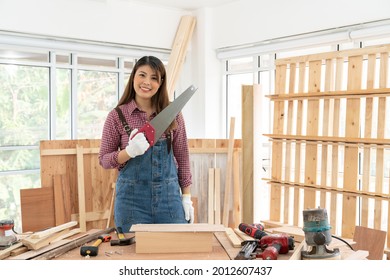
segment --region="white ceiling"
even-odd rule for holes
[[[181,9],[190,10],[192,10],[204,7],[212,7],[238,1],[239,0],[143,0],[137,2],[148,3],[158,6],[162,6]],[[133,0],[126,0],[129,1],[135,1]]]

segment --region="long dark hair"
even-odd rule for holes
[[[156,94],[151,98],[152,105],[156,110],[157,114],[161,112],[164,108],[168,106],[170,102],[168,93],[167,89],[166,74],[166,70],[164,65],[161,60],[156,57],[152,56],[144,56],[137,61],[132,71],[125,89],[123,94],[119,101],[117,106],[127,103],[135,99],[136,93],[134,87],[134,77],[139,67],[146,65],[150,66],[156,73],[158,78],[160,82],[160,86]],[[170,131],[178,126],[174,120],[166,131]]]

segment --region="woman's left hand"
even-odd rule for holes
[[[182,201],[183,207],[185,214],[185,219],[190,223],[194,223],[194,208],[192,205],[191,194],[183,194],[182,197]]]

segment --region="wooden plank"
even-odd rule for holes
[[[299,183],[301,182],[301,144],[296,142],[295,149],[295,165],[294,182]],[[294,208],[293,225],[297,226],[301,220],[301,215],[300,202],[299,204],[300,198],[300,194],[299,190],[294,189],[294,199],[295,203]],[[298,99],[297,103],[296,126],[296,135],[302,135],[303,115],[302,116],[303,106],[303,101]],[[305,75],[306,67],[305,63],[300,62],[299,65],[299,78],[298,91],[303,92],[305,84]]]
[[[57,226],[71,221],[71,204],[70,189],[68,181],[68,176],[64,175],[54,175],[53,178],[54,197],[55,215],[55,221]]]
[[[356,242],[352,247],[356,250],[365,250],[369,251],[369,255],[367,258],[371,260],[382,260],[383,258],[384,251],[386,239],[386,232],[380,230],[372,229],[360,226],[356,226],[353,237],[353,241]]]
[[[285,94],[277,94],[267,95],[267,97],[274,101],[277,100],[284,101],[293,100],[297,100],[326,99],[324,100],[331,99],[356,98],[379,97],[388,97],[390,94],[390,88],[382,88],[378,89],[367,89],[345,90],[324,91],[316,92],[300,92],[293,95]]]
[[[64,240],[59,241],[44,248],[43,249],[49,248],[41,253],[32,257],[35,260],[47,260],[59,257],[60,256],[71,250],[81,246],[89,242],[97,239],[99,235],[105,234],[109,234],[115,230],[114,228],[109,228],[102,230],[90,230],[86,233],[80,235],[75,238],[71,238]],[[79,250],[77,250],[77,254],[80,256]],[[57,244],[61,244],[60,246],[56,246]]]
[[[189,44],[191,38],[195,27],[196,21],[195,16],[185,15],[181,17],[177,31],[173,42],[172,49],[168,62],[167,69],[167,88],[170,99],[172,101],[176,83],[179,77],[180,72],[184,63],[185,58]]]
[[[240,228],[234,228],[234,231],[239,238],[244,241],[251,240],[255,240],[254,238],[248,235],[240,230],[238,229]]]
[[[215,190],[215,183],[214,168],[209,168],[208,187],[208,223],[210,224],[214,224],[214,214],[215,210],[214,207],[215,198],[214,194]]]
[[[254,172],[254,99],[254,95],[259,93],[259,88],[252,85],[242,85],[241,89],[242,109],[242,169],[236,170],[237,174],[242,170],[242,181],[241,192],[242,196],[241,201],[245,201],[246,203],[242,205],[241,214],[242,221],[248,222],[253,221],[253,200],[254,192],[253,188],[254,184],[253,180]],[[241,222],[237,222],[231,227],[236,227]]]
[[[233,247],[239,248],[243,247],[241,245],[241,241],[239,237],[236,234],[232,228],[225,228],[225,231],[227,236]]]
[[[10,256],[12,251],[17,249],[23,246],[24,246],[22,242],[17,242],[19,243],[16,243],[5,249],[1,250],[0,251],[0,260],[2,260]]]
[[[337,137],[315,136],[306,136],[286,135],[264,134],[266,136],[270,137],[272,141],[279,141],[279,140],[287,142],[287,141],[302,142],[316,144],[316,145],[323,144],[335,144],[345,146],[357,147],[372,146],[377,146],[379,145],[384,147],[382,148],[386,148],[390,147],[390,139],[365,138],[351,137]]]
[[[215,196],[214,194],[215,200],[215,214],[214,218],[215,224],[221,224],[221,170],[220,168],[216,168],[214,169],[215,173],[214,172],[215,180]]]
[[[239,156],[239,152],[237,151],[233,151],[233,216],[233,223],[234,227],[238,227],[238,226],[242,221],[242,207],[240,179]],[[247,198],[246,203],[250,204],[250,201],[253,201],[253,195],[252,198]],[[251,215],[253,218],[253,214]],[[252,212],[253,213],[253,209]]]
[[[302,260],[301,254],[304,249],[306,248],[306,243],[304,239],[303,241],[299,243],[299,245],[294,248],[294,252],[293,253],[289,259],[290,260]]]
[[[328,161],[329,163],[328,154],[328,150],[329,146],[323,143],[321,153],[321,185],[328,185]],[[334,74],[333,67],[333,60],[328,58],[325,62],[325,86],[324,90],[329,91],[334,90],[334,82],[333,78]],[[325,99],[323,103],[323,107],[322,136],[329,136],[330,109],[330,99]],[[322,209],[326,208],[326,192],[321,191],[320,194],[320,202],[319,204]]]
[[[376,175],[375,192],[384,192],[383,184],[384,174],[384,149],[381,147],[377,147],[376,154]],[[384,139],[385,135],[386,106],[386,97],[379,97],[378,104],[378,110],[377,133],[377,138]],[[380,54],[380,68],[379,85],[381,88],[386,87],[388,75],[388,67],[389,53],[385,52]],[[375,200],[374,225],[374,229],[381,229],[382,213],[382,201],[378,200]]]
[[[363,154],[363,163],[362,186],[362,191],[370,191],[370,175],[371,147],[364,147]],[[366,98],[365,117],[365,123],[364,138],[372,138],[372,126],[373,104],[373,97]],[[374,86],[375,72],[376,58],[376,54],[368,54],[367,79],[367,89],[372,89]],[[369,203],[367,198],[362,198],[361,225],[367,227],[368,223]]]
[[[357,190],[358,170],[358,148],[346,146],[344,153],[344,174],[343,187],[347,190]],[[346,112],[345,137],[359,137],[360,127],[360,99],[347,99]],[[355,228],[356,214],[356,197],[352,196],[344,195],[343,200],[342,227],[342,237],[351,238]],[[351,90],[361,88],[362,68],[363,56],[358,56],[356,57],[350,57],[348,67],[348,78],[347,87]]]
[[[77,225],[77,222],[73,221],[61,225],[50,228],[39,232],[37,232],[29,236],[29,238],[34,239],[41,239],[49,236],[53,234],[54,233],[73,227]]]
[[[235,118],[231,116],[230,122],[229,143],[228,155],[225,181],[224,200],[223,209],[222,220],[222,224],[226,227],[228,227],[230,206],[231,198],[231,192],[232,170],[233,151],[234,139]]]
[[[285,180],[290,182],[291,178],[292,163],[291,154],[291,143],[286,143],[285,154]],[[283,215],[284,223],[289,223],[289,213],[291,212],[290,205],[290,188],[285,186],[284,189],[284,211]],[[287,106],[287,121],[286,126],[287,124],[286,131],[287,135],[291,135],[293,126],[293,114],[294,102],[291,100],[289,100]],[[289,67],[289,82],[288,93],[289,95],[293,94],[295,90],[296,68],[296,64],[292,63]]]
[[[77,172],[78,194],[78,200],[79,218],[79,222],[80,228],[82,232],[86,232],[87,228],[86,227],[86,215],[85,198],[84,177],[84,164],[83,151],[83,147],[80,145],[76,145],[76,149],[77,153],[76,152],[77,162]]]
[[[338,165],[339,161],[339,145],[332,145],[332,158],[331,181],[331,187],[338,187],[339,169]],[[337,194],[331,192],[330,197],[330,211],[328,212],[329,218],[329,222],[332,227],[331,231],[334,235],[335,233],[337,218]],[[339,136],[340,120],[340,99],[335,99],[333,105],[333,125],[332,136]],[[342,58],[336,58],[336,67],[335,90],[340,90],[342,86],[344,59]]]
[[[70,240],[61,240],[56,242],[40,248],[36,249],[32,249],[25,252],[16,256],[9,257],[7,260],[28,260],[33,259],[38,256],[57,248],[61,247],[70,242]]]
[[[110,204],[108,217],[107,222],[106,228],[108,228],[114,226],[113,224],[114,216],[113,218],[114,212],[114,205],[116,190],[116,183],[112,183],[111,185],[112,191],[111,200]]]
[[[46,228],[55,226],[55,219],[54,214],[55,210],[54,205],[54,192],[53,187],[48,187],[46,188],[28,189],[24,189],[20,190],[21,207],[22,225],[23,232],[32,231],[38,231]]]
[[[306,144],[305,165],[305,184],[316,184],[317,176],[317,145],[313,144]],[[308,100],[307,111],[307,125],[306,134],[309,136],[315,135],[314,136],[318,135],[319,125],[318,126],[319,112],[319,100]],[[320,91],[321,77],[321,61],[309,61],[309,74],[308,89],[313,92]],[[304,190],[304,209],[312,208],[316,208],[316,204],[315,191],[309,190]]]
[[[69,232],[69,228],[63,230],[58,232],[54,232],[54,233],[48,236],[42,238],[36,239],[29,237],[22,239],[22,243],[27,247],[32,250],[37,250],[47,246],[51,243],[56,239],[63,235],[68,233]]]
[[[280,143],[272,143],[272,152],[271,165],[272,163],[271,175],[272,179],[279,180],[282,178],[283,145]],[[280,221],[281,217],[281,187],[278,185],[271,185],[270,196],[270,219],[276,221]],[[273,134],[283,134],[284,126],[284,101],[274,101]],[[275,93],[279,94],[285,92],[286,70],[286,65],[281,65],[276,67],[275,88]]]

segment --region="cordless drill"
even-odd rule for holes
[[[294,238],[285,234],[275,234],[269,235],[264,231],[264,227],[260,224],[248,224],[242,223],[238,226],[240,230],[250,236],[258,240],[258,247],[263,251],[255,256],[261,258],[265,260],[276,260],[279,254],[285,254],[294,249]]]
[[[294,241],[293,237],[289,236],[286,234],[271,234],[273,235],[268,235],[261,238],[259,242],[259,248],[263,251],[255,257],[259,257],[265,260],[277,260],[279,254],[287,254],[289,251],[294,249]]]
[[[264,226],[261,224],[252,224],[240,223],[239,226],[239,230],[252,237],[260,240],[262,237],[267,235],[266,231],[265,233],[264,230]]]

